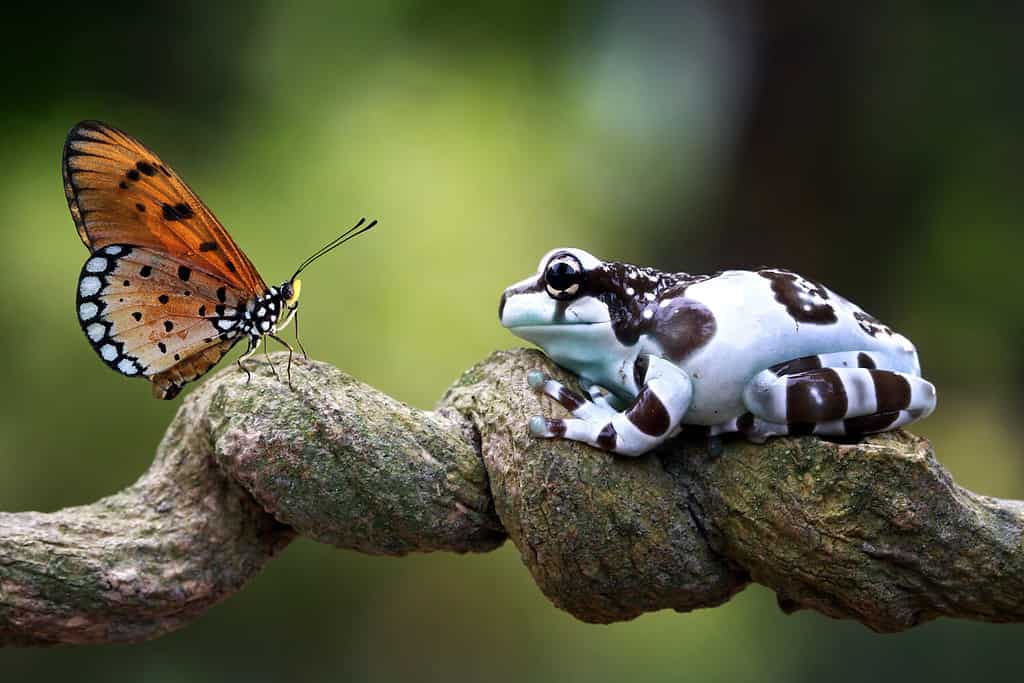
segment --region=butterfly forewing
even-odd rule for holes
[[[266,291],[266,284],[248,259],[212,213],[176,173],[141,142],[121,131],[98,122],[84,121],[72,128],[65,144],[63,166],[66,193],[70,209],[81,239],[94,252],[114,243],[150,248],[157,254],[165,254],[219,279],[225,284],[249,296]]]
[[[154,382],[154,391],[162,398],[171,398],[184,382],[194,379],[208,370],[241,338],[242,300],[238,291],[216,278],[153,249],[129,245],[108,245],[93,253],[84,265],[79,280],[77,301],[78,317],[89,341],[100,356],[109,366],[128,376],[142,375]]]

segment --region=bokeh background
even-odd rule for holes
[[[414,0],[221,4],[191,0],[162,4],[49,2],[4,9],[0,245],[5,255],[0,313],[0,510],[47,510],[88,502],[124,487],[142,472],[178,404],[152,401],[147,386],[106,371],[82,337],[74,313],[74,286],[86,252],[76,237],[62,191],[59,163],[64,134],[80,118],[104,119],[141,137],[179,171],[223,220],[269,281],[284,280],[298,261],[362,215],[380,218],[381,228],[318,263],[305,275],[303,340],[311,353],[412,404],[429,408],[461,371],[493,350],[517,345],[495,320],[501,288],[533,271],[540,255],[554,246],[580,246],[605,257],[693,272],[767,264],[785,266],[825,282],[913,338],[940,393],[940,410],[914,430],[929,437],[959,482],[981,493],[1024,499],[1024,459],[1015,433],[1022,405],[1024,301],[1019,295],[1024,43],[1020,39],[1024,5],[964,3],[670,2],[517,2],[482,8],[475,3]],[[811,613],[783,616],[769,591],[753,586],[721,608],[684,615],[666,612],[607,627],[581,624],[550,606],[531,582],[511,544],[486,556],[367,557],[299,540],[241,592],[178,633],[141,645],[0,652],[2,681],[550,680],[841,681],[870,678],[1019,680],[1023,627],[939,621],[900,635],[883,636]]]

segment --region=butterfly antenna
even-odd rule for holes
[[[356,224],[345,232],[322,247],[304,261],[297,269],[291,278],[292,282],[307,267],[313,262],[344,243],[364,233],[377,225],[377,221],[373,220],[366,224],[366,218],[361,218]]]

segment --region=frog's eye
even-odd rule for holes
[[[547,293],[553,298],[560,300],[566,300],[575,297],[579,292],[584,279],[584,271],[581,263],[576,257],[570,254],[563,254],[556,256],[550,260],[545,270],[544,278]]]

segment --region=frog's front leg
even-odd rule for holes
[[[535,417],[530,420],[530,430],[533,436],[541,438],[563,438],[583,442],[595,447],[623,455],[638,456],[651,450],[675,434],[689,406],[692,393],[692,383],[687,373],[670,362],[654,356],[645,355],[638,358],[635,375],[642,384],[634,402],[622,411],[616,411],[606,400],[590,401],[569,390],[557,381],[546,378],[539,372],[530,373],[528,380],[531,387],[560,403],[574,416],[570,419],[550,419]]]

